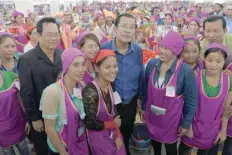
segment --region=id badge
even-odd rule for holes
[[[150,109],[153,114],[158,115],[165,115],[167,111],[165,108],[163,108],[153,105],[151,105]]]
[[[114,92],[113,94],[115,105],[122,103],[121,97],[119,96],[118,92]]]
[[[74,96],[80,99],[83,99],[82,96],[81,90],[78,88],[74,88],[73,90]]]
[[[166,96],[169,97],[175,97],[176,93],[175,91],[175,87],[173,86],[167,86],[166,89]]]
[[[114,132],[112,131],[110,131],[109,136],[110,139],[114,139]]]
[[[16,80],[15,85],[18,90],[20,90],[20,85],[19,81],[17,81]]]
[[[79,136],[80,138],[81,134],[82,136],[85,131],[85,125],[82,125],[78,130],[78,138]]]

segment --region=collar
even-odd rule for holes
[[[178,58],[176,58],[173,62],[171,66],[168,70],[169,72],[170,70],[173,74],[175,72]],[[160,71],[160,66],[161,68],[162,61],[159,59],[156,65],[157,70]]]
[[[36,52],[37,57],[41,59],[48,60],[49,60],[49,62],[53,64],[57,64],[59,61],[59,57],[60,57],[58,53],[60,52],[56,49],[55,48],[54,57],[54,63],[52,63],[44,52],[41,48],[39,44],[39,42],[35,48],[37,49]]]
[[[112,39],[112,49],[113,51],[117,51],[116,42],[116,37],[113,41]],[[132,42],[130,42],[128,47],[128,51],[130,48],[131,53],[132,52],[136,51],[134,50],[134,46]]]

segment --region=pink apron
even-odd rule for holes
[[[87,84],[93,81],[94,78],[92,77],[88,70],[87,70],[84,75],[83,79],[84,79],[85,84]]]
[[[117,151],[116,143],[116,129],[114,130],[102,130],[100,131],[88,130],[88,135],[90,146],[92,151],[92,155],[126,155],[125,149],[124,145],[119,151]],[[114,116],[114,105],[115,107],[113,96],[113,92],[111,87],[110,90],[109,90],[111,98],[112,103],[112,107],[111,114],[109,114],[101,92],[100,88],[96,82],[95,81],[91,82],[94,84],[97,89],[99,98],[99,103],[98,108],[97,119],[103,121],[112,121]]]
[[[70,155],[89,155],[89,151],[88,148],[86,135],[85,131],[85,127],[83,122],[80,118],[77,110],[75,106],[66,89],[62,80],[60,80],[59,83],[61,86],[65,95],[65,101],[67,117],[67,125],[64,125],[60,133],[60,136],[67,149],[67,151],[69,154]]]
[[[227,136],[232,137],[232,117],[231,117],[228,122],[227,132]],[[228,70],[232,71],[232,63],[230,63],[227,67]]]
[[[25,129],[26,121],[25,116],[21,108],[20,103],[18,97],[18,90],[14,83],[12,83],[12,85],[7,89],[8,90],[0,91],[0,148],[5,148],[10,147],[15,144],[16,144],[21,141],[26,137]]]
[[[182,118],[183,97],[182,96],[177,96],[171,97],[167,97],[166,94],[166,90],[168,86],[173,86],[176,90],[177,82],[177,77],[181,66],[183,61],[181,58],[177,63],[175,72],[173,74],[165,88],[161,88],[161,89],[155,87],[154,83],[154,76],[156,72],[156,66],[153,70],[150,76],[148,84],[148,97],[147,101],[146,106],[145,118],[150,136],[153,140],[164,143],[173,143],[177,141],[179,137],[178,136],[178,131],[180,126],[180,122]],[[165,115],[157,115],[152,113],[150,109],[151,109],[151,105],[158,106],[156,107],[164,108],[167,110]]]
[[[216,97],[209,97],[205,94],[203,86],[202,75],[204,70],[197,72],[198,93],[198,101],[199,101],[196,113],[192,123],[193,134],[193,138],[185,137],[187,136],[182,137],[182,141],[186,144],[190,146],[199,148],[200,149],[209,149],[213,146],[216,139],[221,129],[222,117],[224,110],[224,104],[227,98],[227,97],[229,90],[229,76],[226,74],[222,72],[222,75],[221,90],[218,96]]]

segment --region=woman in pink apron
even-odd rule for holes
[[[145,82],[145,100],[146,106],[145,115],[145,119],[148,129],[149,134],[152,139],[152,144],[154,149],[155,155],[161,155],[161,150],[163,142],[166,148],[166,155],[177,155],[177,142],[180,136],[187,134],[191,124],[197,105],[197,97],[196,78],[194,73],[190,66],[184,63],[182,59],[177,58],[181,53],[184,46],[184,40],[180,34],[173,31],[169,31],[164,37],[162,41],[159,46],[160,52],[160,58],[151,60],[148,64],[146,69]]]
[[[88,60],[88,68],[84,76],[84,80],[85,84],[92,82],[92,81],[96,76],[95,70],[94,69],[93,60],[98,52],[99,52],[100,48],[100,44],[97,37],[92,33],[84,32],[80,34],[77,39],[77,45],[80,50],[85,54]]]
[[[191,137],[183,136],[182,138],[182,142],[180,146],[180,155],[184,155],[190,153],[193,147],[198,148],[198,155],[217,155],[218,151],[218,143],[222,143],[226,140],[226,136],[228,119],[227,117],[223,117],[224,109],[230,105],[232,101],[232,86],[231,88],[232,77],[223,72],[222,71],[225,61],[227,57],[228,50],[223,44],[213,43],[215,44],[210,44],[204,54],[205,58],[205,65],[206,69],[197,72],[198,99],[198,105],[197,110],[192,123],[192,131],[193,133]]]
[[[204,63],[200,58],[200,42],[198,38],[194,36],[186,36],[185,38],[184,36],[185,44],[184,49],[181,54],[181,56],[185,62],[185,63],[189,64],[194,71],[196,71],[204,69]]]
[[[228,122],[227,133],[227,138],[224,144],[223,155],[231,155],[232,153],[232,119],[231,116]],[[229,74],[231,77],[232,73],[232,55],[229,55],[227,59],[224,67],[227,74]],[[228,107],[228,110],[231,110],[232,108],[229,109]]]
[[[25,115],[23,111],[23,106],[19,98],[19,91],[20,87],[18,81],[16,81],[16,77],[14,73],[6,71],[0,70],[0,154],[3,155],[15,155],[14,147],[16,147],[20,153],[22,155],[30,155],[30,154],[26,140],[26,132],[29,131],[28,127],[28,123],[26,126],[26,119]]]
[[[115,115],[116,108],[116,104],[121,102],[118,94],[114,93],[111,86],[111,82],[115,80],[118,70],[116,57],[114,52],[110,50],[101,50],[96,56],[94,62],[98,75],[92,83],[89,83],[85,88],[82,93],[86,115],[85,122],[87,130],[88,138],[90,147],[93,155],[126,155],[125,148],[121,134],[119,128],[121,125],[121,121],[120,116]]]
[[[49,147],[49,155],[89,155],[89,152],[85,130],[85,126],[83,122],[85,115],[83,103],[81,94],[82,86],[79,82],[82,81],[84,74],[86,70],[86,60],[84,55],[81,51],[74,48],[69,48],[62,53],[63,73],[61,79],[57,82],[47,87],[44,91],[42,95],[40,109],[42,111],[45,124],[45,130],[48,136],[47,142]]]
[[[104,27],[106,20],[105,22],[105,18],[104,14],[100,13],[97,13],[95,18],[96,22],[96,25],[94,29],[94,33],[97,37],[99,40],[101,44],[103,44],[109,41],[108,40],[108,39],[106,35],[107,35],[106,30]]]

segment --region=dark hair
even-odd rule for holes
[[[79,44],[80,48],[83,47],[87,39],[90,39],[96,42],[100,48],[100,43],[97,37],[95,36],[97,35],[92,34],[88,34],[82,38],[80,42],[80,46]]]
[[[44,23],[53,23],[57,25],[59,33],[60,33],[60,29],[58,24],[57,23],[55,18],[49,17],[44,17],[46,18],[41,18],[43,19],[39,20],[36,26],[37,32],[40,34],[42,34],[43,30],[43,27]]]
[[[0,35],[0,44],[1,44],[8,38],[13,39],[15,42],[15,39],[12,35],[8,34],[4,34]]]
[[[216,48],[213,48],[206,50],[204,54],[205,59],[210,53],[219,52],[221,52],[222,53],[225,60],[227,59],[227,56],[226,51],[225,53],[222,49]]]
[[[200,41],[198,40],[193,39],[189,38],[190,39],[185,39],[185,42],[191,41],[196,45],[198,46],[200,52],[201,48]]]
[[[182,6],[182,7],[179,8],[179,10],[180,10],[184,8],[186,11],[186,8]]]
[[[106,57],[102,59],[98,62],[96,64],[97,67],[100,67],[101,65],[108,57]]]
[[[122,17],[132,18],[136,21],[135,22],[137,28],[136,20],[134,16],[128,13],[124,13],[124,14],[119,15],[115,21],[115,25],[117,28],[120,23]]]
[[[215,3],[215,5],[219,5],[221,8],[222,9],[225,7],[223,5],[219,3]]]
[[[166,13],[165,16],[166,18],[166,16],[170,16],[172,20],[173,18],[173,17],[170,13]]]
[[[223,25],[222,24],[224,30],[226,27],[226,21],[223,16],[213,15],[211,16],[209,16],[203,23],[203,27],[205,30],[205,24],[208,22],[212,23],[213,22],[217,22],[215,21],[221,20]]]

